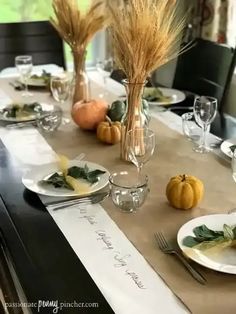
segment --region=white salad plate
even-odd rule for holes
[[[231,150],[230,147],[230,146],[235,145],[236,145],[236,138],[232,139],[229,139],[224,141],[221,145],[221,147],[220,147],[222,152],[229,157],[232,158],[232,154],[233,155]]]
[[[25,173],[22,178],[22,182],[26,188],[36,193],[43,195],[58,197],[71,197],[81,195],[87,195],[96,192],[101,189],[105,187],[108,183],[109,179],[109,172],[103,166],[87,161],[69,160],[68,167],[74,166],[83,167],[87,165],[90,171],[98,169],[106,172],[98,177],[98,182],[91,184],[82,179],[78,179],[78,182],[83,183],[83,186],[86,185],[86,192],[81,190],[81,193],[76,192],[65,188],[56,188],[53,186],[45,183],[41,183],[40,181],[47,178],[56,172],[60,172],[58,168],[58,163],[45,164],[38,166],[34,167]]]
[[[8,107],[10,107],[14,104],[10,104],[3,107],[1,107],[0,114],[0,121],[13,122],[17,123],[18,122],[25,122],[35,120],[37,116],[40,112],[35,111],[35,114],[33,111],[32,113],[25,116],[19,117],[7,117],[7,113],[2,111],[3,110]],[[57,110],[61,110],[59,106],[45,103],[38,103],[41,105],[43,113],[52,111]],[[17,102],[17,105],[23,106],[24,104],[19,103],[19,105]]]
[[[158,88],[163,94],[163,96],[168,97],[170,97],[170,100],[166,101],[148,101],[149,104],[155,106],[163,105],[167,105],[176,104],[181,102],[185,100],[186,97],[184,93],[181,91],[175,89],[167,88],[159,88],[158,86]],[[146,87],[144,91],[143,97],[145,100],[145,95],[147,95],[151,93],[155,88],[151,87]]]
[[[236,214],[215,214],[213,215],[208,215],[195,218],[189,221],[182,226],[178,232],[177,239],[178,244],[180,248],[187,257],[200,264],[206,267],[216,271],[232,274],[236,274],[236,248],[229,247],[218,250],[211,249],[207,250],[200,250],[192,248],[187,247],[183,245],[183,239],[187,236],[194,236],[193,231],[194,228],[204,224],[210,229],[217,231],[223,231],[223,225],[226,224],[230,226],[236,226]]]

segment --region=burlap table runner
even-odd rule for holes
[[[235,207],[235,184],[232,179],[230,167],[213,154],[202,155],[192,152],[191,144],[183,137],[156,120],[153,120],[150,126],[156,132],[157,144],[154,155],[144,168],[149,177],[150,193],[144,206],[135,214],[122,214],[112,203],[110,199],[102,204],[107,212],[155,270],[165,281],[174,292],[187,306],[194,313],[236,313],[236,276],[214,272],[199,266],[201,271],[207,279],[207,285],[203,286],[194,281],[186,271],[173,256],[167,256],[158,250],[153,236],[155,231],[162,230],[170,240],[175,240],[178,229],[187,221],[198,216],[216,213],[225,213],[231,208]],[[127,169],[132,166],[119,160],[119,145],[113,146],[107,146],[99,143],[94,134],[80,131],[77,127],[69,126],[56,134],[44,137],[56,152],[65,154],[71,159],[83,151],[86,155],[86,159],[103,165],[111,172]],[[205,196],[200,206],[190,211],[179,211],[169,206],[165,196],[165,188],[170,176],[183,173],[196,175],[205,183]]]
[[[162,230],[168,239],[175,241],[178,229],[187,221],[198,216],[216,213],[225,213],[231,208],[236,207],[236,187],[231,174],[230,165],[212,153],[204,155],[193,153],[191,144],[183,136],[172,130],[157,120],[153,118],[149,127],[156,132],[157,145],[153,156],[143,170],[149,177],[150,194],[142,208],[135,214],[125,214],[120,212],[112,203],[110,199],[106,200],[102,205],[111,217],[153,268],[163,279],[171,289],[193,313],[205,314],[230,313],[236,313],[236,276],[215,272],[201,266],[197,266],[202,273],[207,279],[207,285],[203,286],[196,282],[174,257],[163,253],[158,249],[154,239],[154,232]],[[71,160],[80,153],[84,151],[87,160],[103,165],[111,172],[128,169],[134,166],[120,160],[119,155],[119,145],[113,146],[108,146],[99,142],[94,133],[82,131],[72,123],[60,128],[55,134],[42,134],[51,147],[58,153],[66,154]],[[189,174],[197,176],[205,183],[205,196],[199,207],[188,211],[182,211],[174,209],[168,204],[165,194],[165,189],[169,178],[178,174]],[[93,84],[93,90],[97,90],[97,86]],[[41,94],[41,98],[48,97]]]

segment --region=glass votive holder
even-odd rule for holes
[[[188,138],[187,139],[193,142],[197,142],[200,140],[202,133],[202,128],[196,124],[195,118],[193,112],[190,112],[186,113],[181,116],[182,118],[182,127],[184,135]]]
[[[50,133],[55,131],[58,129],[62,122],[62,115],[63,117],[62,109],[59,107],[54,106],[53,109],[46,111],[42,111],[37,115],[36,120],[37,127],[42,131]]]
[[[203,133],[202,129],[197,123],[195,119],[194,114],[193,112],[190,112],[186,113],[181,116],[182,120],[182,127],[183,133],[187,138],[188,140],[193,142],[194,145],[198,144],[200,141],[202,137],[202,133]],[[210,131],[210,125],[208,125],[207,129],[207,133],[211,132]]]
[[[146,198],[149,191],[148,184],[148,177],[145,175],[139,175],[136,173],[134,174],[130,172],[126,171],[121,171],[123,172],[119,172],[111,174],[109,178],[110,190],[110,195],[114,204],[123,212],[129,213],[136,212],[138,208],[142,206]]]

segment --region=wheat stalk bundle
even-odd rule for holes
[[[76,81],[73,99],[74,103],[80,100],[89,100],[89,89],[88,80],[84,72],[87,46],[95,34],[104,27],[107,19],[104,3],[104,0],[91,0],[88,8],[86,9],[78,5],[77,0],[53,0],[52,3],[55,15],[55,17],[50,19],[51,23],[65,41],[71,48],[74,60],[74,68],[76,75]]]
[[[79,6],[76,0],[53,0],[52,5],[54,10],[55,16],[50,18],[51,23],[61,36],[71,48],[72,52],[77,52],[81,54],[85,53],[88,44],[96,33],[104,27],[107,19],[105,13],[103,0],[91,0],[90,5],[86,10]]]
[[[185,24],[185,18],[178,18],[177,9],[175,4],[175,0],[122,0],[118,1],[108,2],[108,6],[111,18],[109,27],[113,41],[116,61],[118,65],[125,73],[130,82],[135,83],[140,83],[145,81],[152,71],[166,63],[177,56],[179,52],[180,47],[181,34]]]
[[[127,159],[127,142],[127,132],[136,127],[142,127],[141,121],[137,122],[137,118],[134,113],[140,110],[143,84],[152,71],[158,68],[177,56],[181,52],[180,47],[181,34],[185,24],[185,19],[178,16],[175,0],[121,0],[119,1],[108,1],[108,8],[110,15],[110,24],[109,28],[111,35],[114,49],[115,59],[118,66],[125,73],[129,83],[128,92],[128,108],[126,126],[122,137],[121,152],[122,158]]]

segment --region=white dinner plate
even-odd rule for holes
[[[236,138],[232,139],[229,139],[224,141],[221,145],[221,147],[220,147],[222,152],[229,157],[232,158],[232,154],[233,155],[231,150],[230,147],[230,146],[235,145],[236,145]]]
[[[29,115],[22,117],[8,117],[5,115],[7,114],[0,111],[0,121],[13,122],[17,123],[18,122],[25,122],[35,120],[38,113],[38,112],[33,113]],[[42,112],[48,112],[56,110],[54,109],[61,110],[59,106],[50,104],[42,103],[38,103],[40,104],[42,108]],[[4,107],[1,108],[1,110],[8,107],[12,105],[13,104],[9,104]],[[25,105],[19,103],[19,105]]]
[[[159,88],[158,86],[158,89],[162,92],[164,96],[170,97],[170,100],[168,101],[148,101],[149,104],[154,106],[165,105],[169,105],[178,103],[184,101],[186,97],[184,93],[181,91],[175,89],[167,88]],[[144,98],[145,100],[145,94],[150,93],[151,90],[156,88],[150,87],[146,87],[144,91],[143,99]]]
[[[84,167],[86,163],[90,171],[97,169],[101,170],[106,172],[100,176],[98,181],[92,185],[88,183],[88,190],[85,194],[85,192],[78,193],[74,191],[63,188],[56,188],[51,185],[43,184],[39,182],[44,179],[45,179],[54,173],[58,171],[58,165],[55,161],[55,163],[46,164],[34,167],[23,175],[22,182],[26,188],[36,193],[43,195],[58,197],[71,197],[81,195],[85,195],[93,193],[105,187],[108,183],[109,176],[109,172],[105,168],[100,165],[90,162],[86,161],[71,160],[69,163],[69,167],[74,166]],[[82,179],[77,181],[82,182],[86,184],[85,180]]]
[[[201,265],[216,271],[232,274],[236,274],[236,248],[226,248],[214,253],[196,249],[187,247],[182,244],[183,240],[186,236],[194,236],[193,229],[198,226],[205,224],[209,228],[216,231],[223,231],[223,225],[226,224],[230,226],[236,225],[236,215],[232,214],[231,215],[223,214],[216,214],[212,215],[209,215],[198,217],[189,221],[181,227],[178,232],[177,239],[178,244],[180,248],[183,252],[188,257]]]

